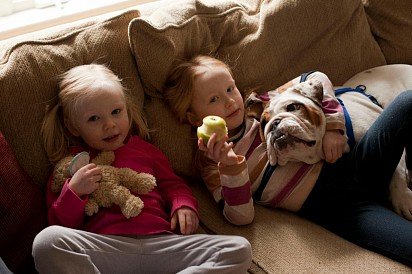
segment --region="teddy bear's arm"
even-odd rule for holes
[[[120,168],[118,172],[120,179],[121,184],[132,191],[132,192],[142,194],[147,193],[153,189],[156,185],[156,180],[154,176],[150,174],[146,173],[139,173],[129,168]]]
[[[85,208],[85,213],[89,216],[90,216],[98,212],[99,208],[98,204],[97,204],[96,200],[90,197],[86,203]]]

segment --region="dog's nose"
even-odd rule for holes
[[[270,131],[275,131],[277,128],[281,121],[281,119],[277,119],[273,120],[273,121],[270,126]]]

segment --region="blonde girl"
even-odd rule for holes
[[[290,162],[283,166],[271,166],[259,133],[260,123],[246,108],[229,67],[220,60],[205,55],[198,55],[189,59],[178,61],[171,71],[164,87],[165,99],[180,121],[190,123],[194,128],[202,125],[202,119],[208,115],[218,115],[225,119],[230,134],[218,142],[214,133],[205,146],[202,139],[198,140],[198,150],[195,161],[201,176],[227,220],[236,225],[250,224],[254,217],[254,202],[267,206],[289,210],[317,223],[353,242],[412,266],[412,208],[412,190],[405,188],[405,201],[409,200],[409,205],[405,204],[404,218],[387,208],[389,183],[404,148],[411,150],[412,104],[412,91],[406,91],[387,109],[350,153],[343,154],[347,138],[345,132],[345,121],[342,108],[334,95],[333,85],[325,74],[318,72],[308,73],[294,79],[276,90],[279,92],[297,83],[314,78],[322,83],[324,94],[322,105],[326,119],[326,132],[322,140],[325,160],[312,165],[299,162]],[[261,94],[261,99],[265,100],[265,95]],[[398,130],[396,125],[403,125]]]
[[[74,67],[62,75],[57,103],[47,111],[42,128],[42,132],[46,150],[51,162],[55,163],[65,156],[85,151],[93,158],[101,151],[114,151],[115,159],[112,165],[116,167],[127,167],[139,172],[151,173],[156,179],[157,186],[149,193],[139,195],[145,205],[138,216],[126,219],[117,205],[102,209],[90,217],[85,215],[85,206],[89,194],[99,187],[101,176],[101,169],[92,163],[81,168],[70,178],[66,181],[60,193],[53,193],[50,186],[53,178],[50,178],[47,191],[48,215],[49,226],[38,234],[34,241],[32,251],[38,273],[218,273],[246,273],[251,261],[250,244],[243,237],[194,234],[198,227],[198,210],[197,201],[184,181],[173,172],[167,159],[160,150],[146,141],[148,137],[148,129],[144,120],[136,107],[126,93],[120,79],[104,65],[93,64]]]

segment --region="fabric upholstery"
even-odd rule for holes
[[[48,176],[47,168],[48,164],[40,134],[40,128],[47,103],[55,99],[58,89],[56,76],[74,66],[93,62],[106,64],[117,74],[122,78],[125,85],[133,95],[139,106],[143,107],[144,96],[128,43],[127,32],[128,24],[131,20],[139,15],[138,11],[133,10],[105,20],[89,21],[68,30],[57,31],[38,39],[20,41],[10,47],[0,59],[0,129],[13,147],[20,164],[38,184],[45,184]]]
[[[211,196],[204,195],[207,190],[204,186],[196,185],[192,187],[199,200],[200,217],[203,225],[208,228],[209,233],[239,235],[248,239],[253,247],[253,261],[262,269],[272,273],[391,273],[410,273],[410,268],[381,255],[364,249],[352,243],[347,241],[319,226],[297,216],[293,213],[281,210],[275,210],[257,205],[255,207],[255,217],[253,224],[245,226],[234,226],[225,220]]]
[[[408,0],[387,0],[383,1],[379,0],[362,0],[368,19],[371,30],[383,53],[388,64],[405,63],[412,64],[412,36],[410,32],[412,28],[412,1]]]
[[[0,131],[0,153],[1,157],[0,174],[0,256],[10,270],[16,273],[30,273],[34,266],[34,263],[31,254],[32,243],[34,238],[46,225],[46,208],[45,195],[40,189],[20,166],[17,161],[11,148]]]
[[[264,90],[273,89],[301,73],[314,69],[323,71],[330,76],[334,84],[339,85],[356,73],[368,68],[386,64],[383,56],[369,29],[367,19],[361,2],[357,0],[340,1],[306,0],[289,1],[231,0],[221,1],[193,0],[164,6],[148,16],[136,18],[130,23],[129,35],[130,42],[138,67],[142,82],[150,95],[155,96],[161,94],[161,89],[174,58],[189,57],[196,53],[207,53],[216,54],[232,66],[237,84],[240,89],[260,87]]]

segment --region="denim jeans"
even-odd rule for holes
[[[315,186],[298,214],[303,217],[315,222],[340,236],[361,246],[401,262],[412,267],[412,222],[396,214],[391,208],[389,200],[389,183],[405,148],[407,157],[407,166],[411,168],[412,154],[412,91],[405,91],[396,98],[382,113],[363,137],[348,154],[344,154],[335,164],[325,163]]]

